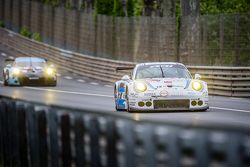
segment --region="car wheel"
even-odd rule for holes
[[[56,81],[51,85],[55,87],[57,86],[57,81]]]
[[[116,101],[115,103],[115,110],[118,111],[119,111],[117,105]]]
[[[57,86],[57,81],[55,81],[49,84],[46,85],[50,86],[55,87]]]
[[[128,102],[128,98],[127,101],[127,110],[126,111],[130,113],[134,112],[130,109]]]
[[[23,86],[24,84],[24,79],[22,78],[18,78],[19,84],[19,86]],[[27,83],[27,82],[26,81],[26,83]]]
[[[7,80],[4,79],[4,84],[2,85],[7,86],[8,86],[8,84]]]
[[[8,82],[6,78],[6,75],[8,75],[3,73],[4,81],[3,85],[6,86],[8,86]],[[6,73],[8,72],[7,70]]]

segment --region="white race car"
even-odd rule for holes
[[[130,112],[137,111],[181,111],[186,110],[195,111],[205,111],[209,108],[208,103],[208,92],[207,83],[200,80],[200,75],[195,73],[195,78],[193,79],[189,71],[183,64],[179,63],[165,62],[160,63],[147,63],[137,64],[134,68],[124,67],[117,67],[117,70],[126,70],[133,69],[131,77],[127,75],[123,76],[121,80],[115,83],[114,93],[115,101],[115,106],[117,111],[126,111]]]

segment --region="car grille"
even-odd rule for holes
[[[154,108],[157,109],[188,109],[190,104],[190,101],[187,99],[183,99],[179,100],[154,100]]]

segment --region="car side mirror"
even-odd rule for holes
[[[125,80],[130,80],[130,79],[129,75],[125,75],[120,79]]]
[[[13,66],[11,64],[7,64],[6,66],[7,68],[11,68]]]
[[[198,80],[202,79],[201,78],[201,75],[199,74],[195,74],[195,77],[194,78]]]

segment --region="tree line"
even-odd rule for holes
[[[136,16],[143,16],[141,15],[147,16],[154,15],[163,16],[163,8],[164,8],[163,4],[165,0],[41,0],[46,4],[50,4],[56,6],[65,5],[66,8],[70,9],[76,6],[80,9],[84,9],[89,8],[97,14],[100,14],[112,16],[129,16],[127,17]],[[250,0],[200,0],[200,12],[203,16],[203,14],[209,14],[230,13],[246,13],[250,12]],[[177,11],[180,5],[180,0],[176,0],[176,5]]]

